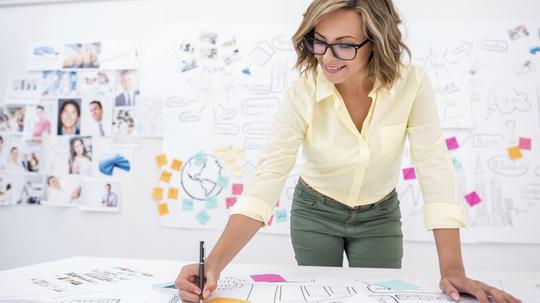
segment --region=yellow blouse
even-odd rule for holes
[[[294,166],[299,147],[303,144],[302,153],[304,161],[300,174],[305,181],[321,193],[349,206],[365,205],[378,201],[395,187],[399,177],[405,134],[409,137],[411,158],[419,180],[424,201],[424,223],[428,230],[439,228],[457,228],[465,226],[465,210],[458,200],[457,176],[451,163],[439,123],[434,95],[427,74],[417,66],[411,64],[401,68],[401,77],[389,91],[375,90],[370,93],[372,104],[359,132],[355,126],[338,91],[333,84],[326,79],[321,69],[300,78],[288,90],[276,114],[267,145],[262,154],[256,170],[237,203],[230,209],[230,214],[242,214],[267,224],[284,185],[287,176]]]

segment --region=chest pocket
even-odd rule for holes
[[[379,130],[379,136],[382,152],[385,155],[392,155],[401,150],[403,147],[405,140],[405,136],[406,122],[403,123],[395,124],[389,126],[381,127]]]

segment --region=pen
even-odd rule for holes
[[[205,280],[205,269],[204,271],[205,254],[204,241],[200,241],[200,247],[199,253],[200,251],[199,266],[199,287],[201,292],[199,298],[200,296],[200,300],[199,303],[203,303],[203,292]]]

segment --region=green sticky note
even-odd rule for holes
[[[389,281],[382,282],[375,284],[375,285],[391,289],[393,291],[401,291],[406,290],[417,289],[420,287],[419,286],[409,283],[399,280],[393,280]]]

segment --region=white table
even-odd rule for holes
[[[157,302],[174,293],[175,289],[154,290],[152,286],[163,282],[174,281],[181,267],[188,262],[159,260],[126,259],[83,257],[75,257],[57,261],[0,271],[0,302],[71,302],[75,303],[90,302],[94,303]],[[229,286],[235,283],[252,283],[249,274],[277,273],[290,282],[283,284],[264,283],[251,288],[252,292],[250,299],[254,302],[261,302],[261,299],[255,299],[259,290],[259,297],[269,296],[268,290],[272,288],[272,295],[283,294],[287,291],[291,293],[298,287],[308,288],[314,291],[318,290],[313,285],[329,285],[343,290],[342,281],[354,281],[355,288],[372,296],[382,303],[450,302],[438,289],[438,273],[417,273],[391,269],[375,269],[283,266],[252,264],[233,264],[222,273],[221,280],[226,280]],[[470,276],[507,290],[526,302],[540,302],[540,273],[532,272],[469,272]],[[103,273],[115,267],[127,268],[139,272],[134,274],[139,276],[123,282],[100,282],[96,284],[71,285],[55,279],[70,272],[78,274],[98,269]],[[395,292],[372,285],[387,280],[400,280],[422,286],[421,290],[410,290]],[[64,290],[54,290],[55,286],[39,286],[31,282],[31,279],[53,281]],[[330,302],[320,298],[316,300],[311,297],[288,302]],[[462,302],[477,302],[471,299],[466,299]],[[153,276],[145,276],[140,273],[151,273]],[[325,290],[331,289],[325,286]]]

